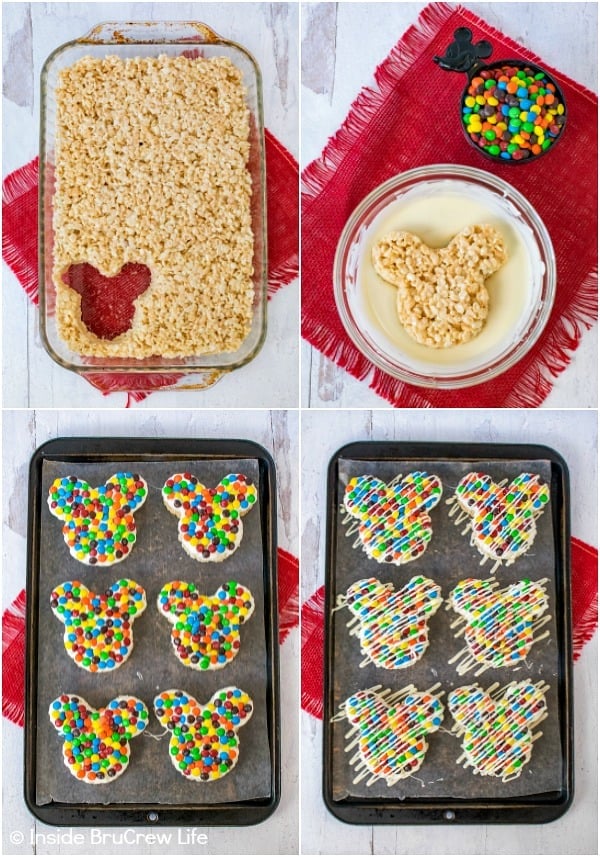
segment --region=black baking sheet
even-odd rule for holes
[[[164,460],[145,457],[96,461],[42,460],[39,484],[39,564],[37,570],[37,675],[35,717],[35,805],[93,805],[109,807],[134,805],[207,806],[267,801],[273,797],[274,750],[272,746],[271,669],[266,627],[272,593],[265,591],[265,531],[271,510],[265,508],[267,494],[261,490],[261,468],[257,457],[196,458],[184,455]],[[72,558],[61,534],[61,522],[50,514],[46,501],[49,487],[56,477],[74,474],[96,486],[121,469],[139,473],[149,485],[146,503],[136,512],[137,540],[128,559],[109,567],[90,567]],[[222,779],[207,783],[185,779],[172,765],[169,755],[169,736],[155,717],[153,700],[161,690],[182,689],[204,704],[217,689],[234,685],[249,693],[254,702],[253,717],[239,730],[240,754],[236,766]],[[133,579],[146,589],[147,608],[133,623],[134,649],[124,665],[108,673],[91,674],[77,666],[68,656],[63,645],[64,627],[50,610],[50,593],[57,584],[76,579],[97,592],[124,576]],[[62,740],[47,717],[49,704],[61,693],[79,694],[95,709],[121,693],[141,698],[149,710],[149,722],[144,732],[131,741],[130,763],[125,773],[113,782],[95,787],[75,779],[63,763]],[[256,609],[242,628],[239,654],[223,669],[198,672],[183,665],[174,654],[170,638],[171,626],[160,614],[155,603],[164,583],[176,579],[194,582],[203,594],[213,594],[223,582],[234,579],[251,589]],[[231,471],[244,473],[258,488],[256,505],[243,517],[244,535],[236,551],[221,563],[199,563],[189,556],[178,541],[177,518],[164,507],[160,490],[167,478],[177,471],[189,471],[210,487]]]
[[[531,549],[509,566],[499,566],[492,576],[493,561],[481,562],[482,556],[462,532],[467,522],[456,527],[447,502],[462,477],[474,469],[488,473],[497,481],[514,478],[524,471],[540,474],[541,480],[555,486],[552,460],[547,457],[502,458],[492,446],[478,458],[437,458],[431,444],[428,453],[415,460],[401,444],[381,457],[374,450],[370,461],[362,457],[368,450],[379,445],[359,444],[360,454],[337,456],[330,477],[328,509],[330,530],[328,589],[329,611],[352,582],[372,576],[399,589],[418,573],[431,578],[441,587],[444,603],[430,620],[430,644],[419,662],[403,670],[386,670],[369,663],[361,669],[360,641],[345,627],[352,616],[345,607],[329,614],[327,720],[352,693],[378,685],[395,690],[413,683],[422,692],[439,682],[446,711],[441,730],[428,736],[429,749],[419,772],[388,787],[382,778],[367,786],[367,778],[353,784],[356,773],[349,760],[356,750],[345,752],[350,725],[345,718],[328,725],[326,797],[333,805],[379,800],[384,803],[413,806],[415,801],[509,802],[516,799],[530,800],[540,794],[559,795],[564,784],[566,751],[563,719],[564,662],[562,570],[556,545],[561,539],[562,498],[552,489],[550,502],[537,520],[537,534]],[[546,578],[551,620],[545,627],[550,636],[534,644],[525,662],[516,668],[490,669],[475,677],[475,669],[461,676],[449,661],[465,644],[450,626],[458,614],[446,608],[448,596],[459,581],[469,577],[481,579],[495,578],[502,588],[524,578],[535,580]],[[496,681],[502,685],[526,679],[546,682],[548,716],[536,730],[544,734],[534,743],[532,757],[520,777],[507,783],[493,777],[482,777],[456,763],[462,752],[460,738],[449,732],[454,721],[447,708],[448,693],[456,687],[477,683],[485,690]],[[345,510],[341,510],[345,486],[352,477],[369,474],[388,482],[417,469],[438,475],[444,488],[441,501],[430,512],[433,536],[423,556],[402,566],[376,562],[354,544],[358,534],[346,536]]]

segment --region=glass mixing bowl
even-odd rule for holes
[[[443,164],[422,167],[394,176],[372,191],[353,212],[340,237],[334,263],[334,290],[338,311],[348,334],[357,348],[378,367],[394,377],[418,386],[448,389],[465,387],[488,381],[511,367],[529,351],[541,334],[548,320],[554,300],[556,279],[555,257],[549,234],[534,208],[517,190],[504,181],[484,171],[464,166]],[[508,255],[505,272],[501,270],[486,282],[490,296],[489,315],[483,331],[469,343],[438,349],[420,345],[410,338],[399,322],[395,308],[396,289],[379,278],[372,267],[370,249],[382,233],[399,229],[413,232],[432,246],[443,246],[464,226],[488,221],[503,233]],[[436,230],[432,224],[443,215],[443,225]]]

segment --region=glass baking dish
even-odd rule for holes
[[[84,375],[110,374],[116,388],[132,390],[152,386],[152,378],[160,374],[165,375],[165,386],[196,389],[212,385],[224,374],[245,364],[255,357],[264,342],[266,331],[267,276],[266,197],[266,177],[261,73],[256,61],[244,48],[219,36],[205,24],[194,22],[100,23],[83,37],[60,46],[46,60],[41,73],[41,112],[39,230],[40,330],[45,348],[53,359],[66,368]],[[236,351],[168,358],[158,355],[137,359],[126,357],[90,357],[74,352],[59,335],[55,312],[56,288],[53,282],[53,210],[55,153],[57,122],[56,90],[59,72],[84,57],[99,59],[114,56],[121,58],[176,57],[185,53],[188,57],[227,57],[241,71],[250,121],[250,152],[248,164],[252,182],[250,206],[252,230],[254,238],[252,279],[254,292],[250,330]]]

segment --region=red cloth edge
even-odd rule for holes
[[[24,726],[25,657],[26,592],[24,588],[2,615],[2,645],[3,661],[2,684],[2,715],[20,727]],[[279,634],[279,644],[282,645],[292,629],[299,624],[299,602],[298,597],[299,575],[299,564],[297,558],[282,548],[278,548]]]
[[[366,132],[370,117],[410,67],[419,53],[428,48],[438,29],[454,15],[460,16],[492,38],[501,39],[524,60],[536,63],[543,62],[540,58],[464,7],[435,2],[425,7],[414,24],[409,27],[375,71],[375,88],[365,86],[356,97],[339,129],[331,136],[321,154],[302,171],[301,202],[303,210],[315,202],[327,186],[328,180],[350,148],[355,146],[357,132]],[[522,373],[504,401],[496,404],[500,407],[539,407],[552,391],[553,382],[570,363],[571,357],[568,352],[576,349],[585,330],[590,329],[597,319],[598,271],[594,267],[580,285],[576,300],[556,322],[547,343],[547,350],[536,354],[527,374]],[[393,377],[377,367],[357,349],[343,330],[342,339],[333,338],[331,332],[302,312],[301,335],[329,359],[360,381],[367,381],[370,388],[395,407],[454,407],[451,402],[444,403],[444,392],[421,389]],[[587,88],[577,84],[580,93],[597,104],[597,96]],[[544,63],[553,76],[564,82],[571,81],[568,77]],[[470,388],[469,396],[476,396],[477,385]],[[395,73],[390,73],[389,64],[394,63]]]

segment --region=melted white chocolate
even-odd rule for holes
[[[469,370],[502,353],[514,341],[519,339],[534,302],[534,283],[540,280],[543,268],[531,231],[520,219],[515,209],[505,200],[497,200],[494,195],[471,186],[461,191],[461,182],[441,183],[438,192],[432,186],[426,194],[408,194],[382,211],[365,234],[361,243],[357,271],[360,312],[368,332],[385,352],[403,360],[415,369],[422,371],[442,367]],[[375,244],[391,231],[407,231],[414,234],[431,247],[444,247],[462,229],[477,224],[488,224],[498,229],[504,240],[507,252],[507,262],[486,281],[490,297],[488,318],[481,333],[468,343],[437,349],[421,345],[409,336],[400,323],[396,307],[397,289],[376,274],[372,261],[372,251]]]

